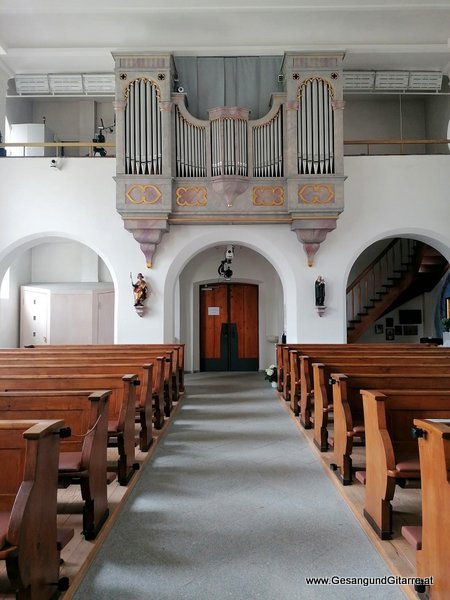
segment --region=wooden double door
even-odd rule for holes
[[[258,370],[259,366],[258,309],[258,285],[235,283],[219,283],[200,287],[200,370],[205,371],[249,371]]]

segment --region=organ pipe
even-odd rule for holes
[[[333,92],[327,81],[314,77],[304,82],[299,89],[298,95],[299,105],[297,123],[297,159],[298,173],[315,175],[334,173],[334,121],[332,105]]]
[[[253,177],[279,177],[283,176],[283,137],[282,112],[280,108],[273,118],[267,123],[253,127],[252,142],[253,140]]]
[[[191,123],[186,120],[177,107],[175,113],[175,137],[176,175],[179,177],[206,177],[206,127]]]
[[[125,170],[126,174],[146,175],[162,174],[162,121],[159,100],[159,89],[151,80],[144,78],[140,78],[131,82],[126,91],[125,125],[124,129],[125,137]]]

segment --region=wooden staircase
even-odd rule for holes
[[[347,288],[347,313],[349,317],[347,328],[347,343],[355,343],[364,332],[378,319],[388,312],[423,293],[431,291],[440,280],[448,267],[448,262],[439,252],[424,243],[409,239],[399,238],[393,240]]]

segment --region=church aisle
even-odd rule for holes
[[[393,585],[307,585],[305,577],[378,578],[389,576],[390,572],[353,516],[302,435],[260,373],[200,373],[186,376],[186,395],[166,433],[149,461],[84,578],[72,597],[77,600],[226,600],[358,599],[362,598],[398,600],[406,598],[400,588]]]

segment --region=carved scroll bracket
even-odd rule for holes
[[[235,199],[246,191],[249,185],[249,178],[240,176],[225,175],[225,176],[212,177],[212,186],[214,191],[219,195],[224,198],[228,207],[232,207]]]
[[[124,225],[126,230],[130,232],[139,244],[141,249],[144,254],[148,268],[152,268],[153,256],[164,234],[169,231],[168,219],[166,217],[157,219],[137,218],[124,218]]]
[[[317,219],[308,217],[307,219],[294,219],[292,222],[291,228],[297,235],[298,240],[302,243],[307,256],[308,266],[313,266],[314,262],[314,258],[321,244],[325,239],[328,233],[336,228],[337,217],[332,217],[324,219],[318,218]]]

